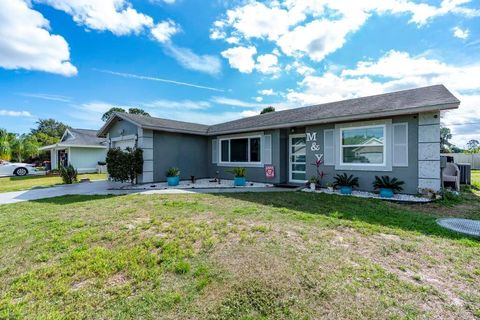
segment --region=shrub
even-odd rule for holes
[[[106,160],[107,164],[107,170],[110,176],[114,181],[127,182],[127,181],[132,183],[136,182],[137,176],[143,172],[143,151],[140,149],[134,149],[128,148],[124,151],[118,148],[113,148],[108,151]]]
[[[373,182],[373,186],[375,190],[377,190],[383,188],[387,189],[391,189],[395,192],[399,192],[403,190],[404,181],[399,180],[396,178],[391,178],[388,176],[380,176],[382,177],[375,176],[375,181]]]
[[[245,177],[246,175],[246,168],[240,167],[235,167],[228,171],[228,172],[232,173],[235,177]]]
[[[350,187],[359,187],[359,183],[358,182],[359,178],[352,175],[349,175],[349,176],[345,173],[341,174],[337,174],[334,178],[334,186],[338,186],[343,187],[341,186]]]
[[[309,179],[309,183],[311,183],[318,184],[319,180],[318,177],[314,176],[311,176]]]
[[[174,167],[170,167],[166,172],[166,177],[175,177],[180,175],[180,170],[178,168]]]
[[[64,183],[65,184],[71,184],[75,182],[77,182],[77,177],[78,173],[76,169],[71,165],[69,165],[65,167],[63,166],[60,167],[59,172]]]

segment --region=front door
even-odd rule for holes
[[[289,181],[295,183],[305,183],[306,179],[306,139],[305,134],[294,134],[289,136]]]

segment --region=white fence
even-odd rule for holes
[[[442,154],[442,156],[453,156],[454,158],[454,162],[457,163],[468,163],[471,165],[471,169],[480,169],[480,153],[473,154],[455,153],[450,153],[446,154]]]

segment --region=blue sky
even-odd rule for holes
[[[0,126],[14,132],[28,132],[39,118],[55,118],[73,127],[94,128],[101,126],[100,115],[111,106],[142,107],[155,116],[210,124],[257,114],[263,107],[271,105],[283,109],[440,83],[444,84],[463,101],[461,109],[445,114],[443,121],[453,129],[455,143],[463,146],[468,139],[480,138],[480,1],[452,0],[422,2],[403,0],[344,1],[338,0],[272,1],[114,0],[11,0],[0,2]]]

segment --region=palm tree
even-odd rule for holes
[[[33,136],[29,135],[21,135],[16,138],[11,149],[17,160],[19,162],[30,157],[37,156],[39,152],[39,145],[37,140]]]
[[[9,161],[11,158],[11,144],[10,137],[9,133],[5,130],[4,129],[0,129],[0,159]]]

